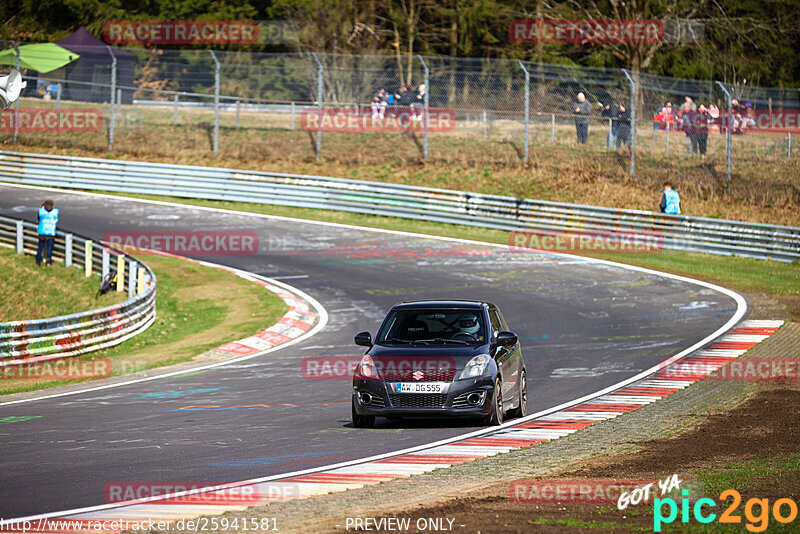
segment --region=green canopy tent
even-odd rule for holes
[[[34,70],[40,73],[47,73],[60,68],[74,61],[81,56],[56,44],[52,43],[35,44],[23,45],[18,48],[20,56],[20,67],[27,69]],[[0,52],[0,64],[15,66],[17,65],[17,55],[15,49],[8,49]]]

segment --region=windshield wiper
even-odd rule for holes
[[[407,340],[396,338],[391,338],[378,342],[381,343],[386,343],[409,344],[415,344],[419,343],[426,344],[424,340],[416,340],[418,341]]]
[[[453,339],[437,338],[433,339],[420,340],[422,342],[445,343],[453,343],[457,344],[468,345],[469,344],[465,341]]]

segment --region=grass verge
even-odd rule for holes
[[[67,267],[57,261],[51,266],[36,267],[34,257],[17,254],[10,248],[0,247],[0,322],[40,319],[75,313],[104,307],[124,301],[126,297],[121,293],[110,293],[94,298],[101,282],[98,276],[86,277],[81,269]]]
[[[205,351],[225,343],[248,336],[275,323],[289,309],[278,296],[225,270],[208,267],[176,257],[136,253],[151,268],[158,278],[157,315],[156,321],[149,329],[120,345],[78,357],[82,360],[105,357],[111,358],[111,376],[127,374],[186,361]],[[18,393],[77,382],[59,380],[0,380],[0,394]]]

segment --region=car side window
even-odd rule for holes
[[[496,337],[497,333],[503,329],[501,320],[496,309],[490,309],[489,314],[490,320],[492,327],[492,337]]]

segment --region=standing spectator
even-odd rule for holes
[[[43,252],[45,252],[45,258],[48,265],[52,265],[52,255],[59,214],[59,210],[54,207],[54,202],[49,199],[43,203],[38,212],[38,225],[37,229],[38,237],[38,246],[36,260],[36,265],[39,267],[42,261]]]
[[[697,106],[693,101],[693,99],[689,96],[685,96],[684,101],[684,105],[688,104],[690,106],[691,110],[695,111],[697,110]]]
[[[674,124],[676,119],[675,112],[672,106],[672,103],[668,101],[660,111],[654,118],[658,121],[661,130],[668,130],[666,129],[674,130]]]
[[[622,143],[630,149],[631,143],[631,114],[624,103],[619,103],[618,112],[616,120],[617,124],[617,129],[616,148],[618,151]]]
[[[716,132],[720,132],[723,130],[720,126],[720,111],[718,107],[714,104],[710,102],[708,109],[708,114],[710,118],[710,122],[712,123],[711,130]]]
[[[709,128],[709,117],[710,119],[709,110],[703,105],[699,105],[698,112],[696,117],[697,125],[697,131],[696,133],[698,150],[701,158],[705,158],[707,147],[707,143]]]
[[[661,213],[672,214],[680,214],[680,197],[677,191],[673,189],[671,182],[664,182],[664,188],[659,206]]]
[[[600,104],[602,108],[601,117],[608,119],[611,121],[609,132],[607,135],[607,149],[614,147],[618,132],[619,122],[615,120],[618,114],[618,109],[614,104],[609,102],[604,105]]]
[[[696,120],[697,112],[691,109],[691,105],[688,103],[684,103],[683,108],[683,113],[681,117],[681,127],[685,133],[687,153],[691,156],[697,153],[697,149]]]
[[[584,93],[580,92],[577,95],[577,102],[573,110],[573,114],[575,115],[575,120],[578,144],[586,144],[588,137],[589,118],[591,114],[591,106],[586,100]]]

